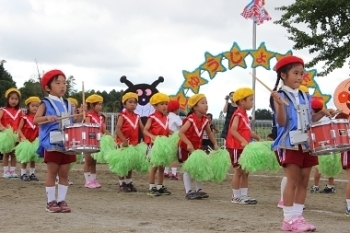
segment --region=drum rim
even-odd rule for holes
[[[317,122],[312,123],[311,126],[311,127],[316,126],[328,125],[334,123],[348,123],[350,122],[346,119],[329,119],[329,121]]]
[[[76,128],[83,127],[94,128],[98,128],[100,127],[99,124],[91,123],[74,123],[74,124],[66,126],[64,127],[67,128]]]

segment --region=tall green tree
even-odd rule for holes
[[[31,96],[38,96],[39,98],[43,98],[46,94],[43,90],[39,82],[33,79],[29,79],[28,81],[24,82],[23,87],[22,87],[19,89],[22,95],[22,97],[21,102],[23,107],[24,103],[25,99],[26,99]]]
[[[334,69],[343,67],[346,60],[350,55],[350,0],[296,0],[293,4],[276,8],[276,10],[282,11],[284,12],[280,20],[274,22],[280,25],[287,29],[289,36],[288,38],[295,43],[293,49],[299,50],[308,49],[311,54],[316,54],[310,62],[305,65],[308,67],[314,66],[320,62],[324,62],[323,71],[318,74],[321,76],[325,76],[334,70]],[[307,30],[304,29],[306,25]]]
[[[0,107],[2,107],[6,106],[6,99],[4,95],[7,89],[12,88],[12,87],[17,88],[16,86],[16,82],[14,82],[12,77],[10,73],[6,71],[4,67],[3,62],[0,62],[0,100]]]
[[[268,109],[257,109],[255,112],[255,119],[258,120],[272,120],[273,118],[273,113]]]

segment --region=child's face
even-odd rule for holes
[[[9,97],[8,101],[10,106],[13,107],[17,106],[19,102],[19,97],[17,93],[11,93],[9,96]]]
[[[254,100],[253,95],[246,97],[245,99],[240,101],[240,104],[242,108],[248,111],[252,109],[254,104]]]
[[[63,97],[66,92],[66,78],[64,76],[60,75],[55,79],[54,79],[50,86],[50,88],[48,87],[46,87],[46,91],[50,92],[51,95],[59,97]]]
[[[212,117],[209,115],[207,115],[207,117],[210,124],[212,121]]]
[[[131,99],[127,99],[124,105],[124,108],[128,110],[129,111],[133,111],[131,112],[135,111],[135,110],[137,106],[137,100],[132,98]]]
[[[32,102],[28,105],[28,109],[31,114],[36,114],[37,111],[39,107],[40,103],[38,102]]]
[[[98,113],[102,111],[103,105],[103,103],[101,102],[99,102],[95,104],[93,108],[94,111]]]
[[[77,106],[73,103],[71,103],[72,108],[75,109],[76,107]]]
[[[302,82],[304,73],[304,68],[301,64],[297,64],[285,74],[286,73],[281,73],[281,76],[285,85],[293,89],[298,89],[300,86]]]
[[[167,114],[167,110],[168,102],[161,102],[156,105],[155,106],[155,110],[165,115]]]
[[[208,106],[206,97],[205,97],[201,99],[200,99],[197,104],[193,109],[201,114],[205,115],[206,114],[208,110]]]

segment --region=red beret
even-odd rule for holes
[[[180,105],[178,101],[176,100],[170,100],[167,107],[168,112],[174,112],[180,108]]]
[[[314,110],[318,110],[323,109],[324,105],[322,101],[323,100],[321,100],[318,98],[312,98],[311,101],[311,108]]]
[[[41,85],[44,90],[45,88],[52,78],[56,76],[61,75],[65,77],[66,77],[64,73],[62,71],[58,70],[53,70],[46,72],[43,76],[41,80]]]
[[[281,69],[283,67],[290,64],[295,63],[299,63],[303,65],[304,67],[304,62],[301,58],[294,56],[288,56],[281,58],[277,63],[274,68],[275,71],[277,71]]]

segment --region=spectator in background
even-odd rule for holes
[[[223,113],[225,113],[225,121],[223,129],[221,135],[220,134],[221,138],[227,139],[226,138],[228,131],[230,121],[233,114],[237,109],[237,107],[236,103],[234,103],[232,99],[234,92],[230,92],[228,96],[225,97],[226,102],[224,107],[223,109]]]

